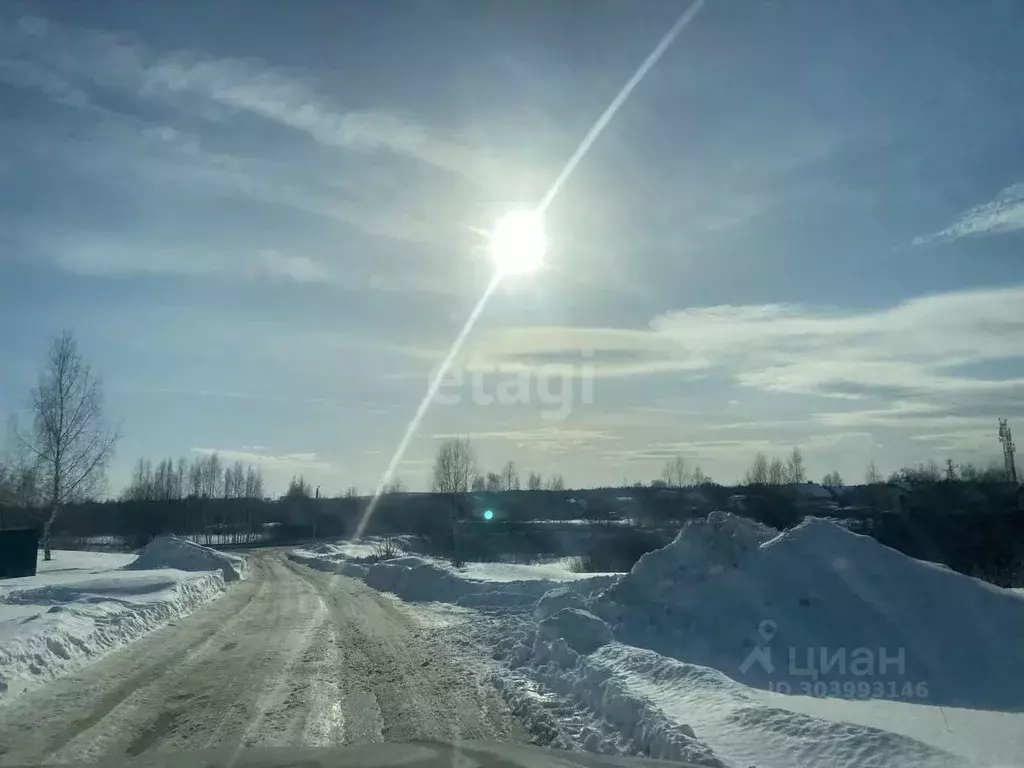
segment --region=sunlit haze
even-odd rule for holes
[[[23,1],[0,4],[0,412],[26,423],[28,397],[52,337],[67,327],[102,381],[108,418],[123,433],[109,470],[108,493],[119,494],[139,458],[219,456],[260,467],[274,496],[299,474],[324,494],[373,493],[402,443],[392,474],[409,489],[426,489],[438,446],[450,435],[469,437],[484,472],[514,461],[520,476],[561,474],[569,487],[649,482],[677,455],[722,483],[740,478],[757,452],[779,457],[800,446],[811,478],[837,471],[854,483],[872,460],[883,474],[920,462],[1001,463],[997,417],[1024,431],[1024,144],[1020,142],[1024,12],[1018,2],[767,2],[517,3],[442,2],[282,4],[268,0],[163,3]],[[409,421],[484,295],[490,296],[413,430]]]

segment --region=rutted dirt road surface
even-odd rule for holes
[[[91,761],[218,747],[229,750],[252,746],[321,746],[434,739],[453,740],[525,741],[527,736],[494,689],[433,644],[401,603],[348,577],[317,572],[287,560],[282,551],[268,551],[252,555],[250,580],[233,585],[225,595],[184,619],[159,630],[71,676],[0,706],[0,765]]]

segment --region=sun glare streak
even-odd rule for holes
[[[706,0],[695,0],[681,15],[619,92],[583,139],[533,213],[541,223],[547,209],[582,159],[639,83],[660,59],[682,31],[704,6]],[[454,342],[416,411],[385,472],[360,520],[354,535],[355,540],[361,538],[378,504],[384,488],[389,483],[411,440],[434,398],[442,380],[485,308],[489,300],[509,270],[498,268],[487,288]],[[494,234],[464,225],[468,229],[490,236]],[[542,246],[538,252],[543,255]]]
[[[357,527],[354,538],[361,538],[369,521],[373,514],[385,487],[390,481],[412,438],[436,394],[441,382],[448,371],[466,339],[482,313],[489,299],[502,280],[503,274],[497,271],[482,296],[471,313],[466,323],[455,340],[409,424],[406,431]]]
[[[697,0],[683,13],[633,75],[588,132],[555,181],[537,208],[538,215],[544,213],[569,177],[607,125],[630,95],[637,85],[662,56],[682,31],[703,7],[705,0]]]

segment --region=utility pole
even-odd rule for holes
[[[317,523],[318,505],[315,503],[310,506],[312,521],[312,535],[314,542],[316,539],[316,531]],[[320,500],[320,486],[317,486],[315,493],[315,500]]]
[[[1003,448],[1005,469],[1008,479],[1012,482],[1017,482],[1017,477],[1015,465],[1015,446],[1013,442],[1011,430],[1006,419],[999,419],[999,439]]]

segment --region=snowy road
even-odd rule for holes
[[[78,672],[0,706],[0,766],[29,762],[69,762],[219,746],[350,744],[421,739],[479,739],[493,741],[523,741],[527,737],[496,692],[430,642],[413,617],[397,601],[347,577],[317,572],[286,560],[283,552],[266,551],[253,555],[251,579],[234,585],[224,596],[173,625],[164,628]]]

